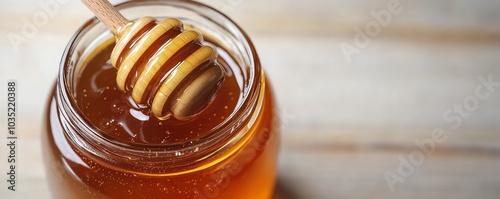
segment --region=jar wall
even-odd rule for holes
[[[245,84],[252,87],[243,91],[255,90],[255,100],[251,103],[245,103],[234,113],[248,112],[250,118],[234,123],[242,136],[234,143],[228,144],[224,149],[208,158],[202,157],[194,169],[190,167],[173,172],[167,169],[163,172],[150,173],[131,169],[124,164],[145,163],[132,160],[120,163],[110,164],[96,157],[102,155],[99,147],[89,150],[81,145],[86,145],[73,139],[75,132],[69,129],[80,125],[98,128],[96,124],[86,124],[84,120],[73,120],[66,116],[68,110],[74,110],[75,103],[63,103],[74,96],[70,88],[67,93],[61,92],[73,85],[78,79],[87,55],[91,54],[97,43],[105,41],[109,34],[103,33],[104,27],[95,20],[89,21],[74,37],[68,46],[62,60],[60,76],[70,77],[66,79],[60,78],[54,89],[47,107],[43,137],[43,149],[49,187],[54,198],[176,198],[263,199],[270,198],[275,182],[277,157],[279,142],[278,126],[274,111],[275,106],[272,91],[260,68],[259,60],[248,37],[236,26],[228,28],[221,27],[209,17],[226,17],[194,2],[172,1],[172,6],[166,1],[141,1],[139,2],[128,2],[119,6],[127,18],[136,18],[150,14],[155,15],[160,14],[165,10],[174,17],[191,12],[190,17],[180,17],[188,28],[195,28],[203,34],[208,42],[223,50],[224,55],[234,59],[231,64],[240,65],[243,78],[254,78],[258,84]],[[77,129],[76,134],[91,134],[85,130]],[[243,40],[232,40],[224,34],[229,34]],[[246,67],[258,67],[254,74]],[[229,20],[219,24],[232,24]],[[101,146],[97,141],[94,146]],[[210,34],[220,32],[223,34]]]
[[[181,198],[256,199],[263,199],[270,198],[274,187],[276,172],[277,156],[279,145],[279,137],[274,110],[274,105],[271,92],[269,87],[265,93],[262,111],[254,125],[248,133],[252,134],[246,142],[242,149],[218,164],[194,173],[188,173],[183,175],[167,177],[157,176],[148,176],[120,171],[112,168],[107,168],[99,163],[91,160],[68,141],[61,126],[54,96],[48,106],[43,137],[44,162],[46,166],[48,182],[53,198],[133,198]]]

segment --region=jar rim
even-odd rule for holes
[[[231,120],[225,120],[226,122],[215,127],[210,137],[199,139],[191,144],[157,146],[136,145],[117,142],[104,136],[93,126],[84,119],[79,111],[71,87],[71,76],[74,72],[78,60],[72,60],[72,55],[84,36],[88,31],[101,23],[97,18],[92,18],[85,22],[77,31],[70,40],[63,54],[60,64],[60,69],[57,82],[56,97],[57,103],[61,105],[59,111],[65,134],[70,141],[87,152],[107,162],[114,163],[132,159],[144,161],[149,167],[155,164],[162,165],[167,162],[176,162],[177,167],[192,164],[198,160],[205,160],[209,156],[223,152],[224,148],[231,147],[226,143],[230,142],[234,144],[240,140],[247,132],[240,131],[253,118],[257,103],[260,94],[262,74],[259,58],[253,44],[247,34],[231,19],[219,11],[207,5],[193,1],[174,1],[146,0],[144,1],[129,1],[116,5],[117,9],[121,10],[143,6],[154,5],[161,5],[190,6],[202,9],[223,20],[228,29],[242,43],[247,56],[248,66],[238,66],[243,70],[248,67],[248,85],[243,85],[242,92],[242,101],[235,109]],[[93,151],[97,148],[105,150],[98,153]],[[203,149],[211,149],[202,153]]]

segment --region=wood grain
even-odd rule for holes
[[[109,1],[103,0],[82,0],[82,1],[108,28],[114,35],[118,35],[120,32],[119,30],[125,27],[125,26],[129,21],[122,15],[117,11],[114,8]]]

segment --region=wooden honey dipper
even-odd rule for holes
[[[217,52],[215,48],[201,44],[203,38],[201,34],[193,30],[183,30],[182,22],[174,18],[169,18],[157,23],[153,17],[143,17],[134,22],[127,21],[107,0],[81,0],[85,5],[101,20],[116,37],[116,44],[112,52],[110,60],[113,66],[118,69],[116,81],[119,89],[125,92],[131,91],[133,100],[139,105],[149,107],[154,116],[160,119],[167,119],[172,116],[179,120],[187,120],[199,114],[215,97],[216,93],[224,79],[224,72],[221,66],[216,62]]]

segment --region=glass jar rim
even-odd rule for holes
[[[124,144],[112,140],[99,134],[97,129],[86,121],[75,107],[77,107],[71,86],[71,76],[74,72],[75,62],[71,56],[87,32],[102,22],[95,18],[90,19],[81,26],[69,41],[61,60],[56,92],[57,103],[61,105],[59,112],[65,132],[70,140],[83,149],[107,162],[119,162],[132,159],[139,160],[150,166],[154,164],[162,165],[166,162],[176,162],[176,165],[189,164],[196,160],[205,159],[209,156],[222,152],[224,147],[229,147],[227,142],[235,143],[244,136],[246,132],[240,130],[247,126],[258,109],[255,108],[260,94],[262,74],[259,58],[249,37],[237,24],[224,14],[209,6],[195,1],[173,1],[147,0],[145,1],[129,1],[116,5],[117,9],[121,10],[143,6],[158,5],[192,6],[201,9],[205,9],[211,16],[215,16],[224,21],[223,25],[241,42],[247,57],[248,66],[238,66],[242,69],[249,67],[247,85],[243,85],[242,91],[244,92],[242,101],[233,112],[232,119],[215,127],[211,136],[193,143],[180,145],[153,146]],[[105,150],[98,153],[93,150],[97,148]],[[212,149],[202,153],[203,149]]]

